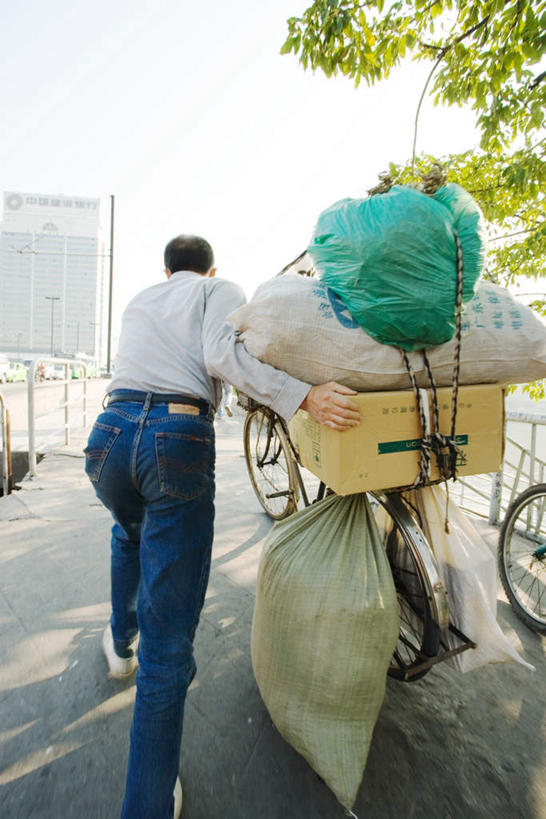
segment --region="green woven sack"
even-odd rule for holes
[[[331,496],[276,524],[267,539],[259,568],[257,595],[252,628],[251,650],[254,672],[262,698],[279,732],[309,763],[348,810],[353,806],[361,781],[377,716],[384,698],[386,674],[398,635],[398,605],[393,580],[366,495]]]

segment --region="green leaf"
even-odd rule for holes
[[[282,55],[286,54],[291,52],[293,47],[293,38],[289,37],[285,42],[281,48],[280,53]]]

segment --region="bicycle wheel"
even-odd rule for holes
[[[441,631],[449,626],[449,613],[445,590],[440,580],[431,548],[416,520],[398,494],[373,493],[373,497],[380,503],[375,505],[375,514],[383,544],[391,567],[399,604],[400,631],[398,640],[388,672],[389,676],[402,681],[414,681],[422,678],[430,670],[430,666],[421,667],[430,659],[436,657],[439,651]]]
[[[517,497],[507,511],[499,536],[498,560],[499,572],[504,590],[515,613],[525,625],[541,634],[546,634],[546,483],[530,487]]]
[[[244,449],[246,464],[253,488],[260,503],[269,516],[276,520],[283,519],[296,511],[298,498],[297,480],[290,445],[281,423],[274,413],[266,409],[257,409],[247,413],[244,428]]]

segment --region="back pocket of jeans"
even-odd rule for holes
[[[91,481],[98,482],[105,462],[112,447],[121,432],[120,428],[110,426],[97,422],[95,422],[90,434],[86,448],[84,449],[85,459],[85,470]]]
[[[159,482],[162,493],[186,500],[191,500],[196,498],[207,490],[211,480],[209,467],[211,439],[205,438],[199,438],[186,433],[177,433],[161,432],[155,434],[155,442]]]

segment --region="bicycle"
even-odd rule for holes
[[[417,513],[404,497],[402,490],[368,492],[377,518],[387,516],[382,522],[383,543],[393,574],[399,604],[400,624],[399,638],[388,672],[391,677],[403,681],[414,681],[422,678],[435,664],[476,645],[450,622],[446,591],[441,581],[433,551],[422,530]],[[244,450],[246,464],[254,491],[265,512],[274,520],[281,520],[296,512],[300,498],[306,507],[332,492],[321,481],[315,499],[310,501],[303,479],[298,458],[285,421],[273,411],[240,394],[239,403],[246,411],[244,430]],[[455,637],[458,643],[455,647],[448,646],[448,633]]]
[[[546,634],[546,483],[532,486],[517,496],[508,509],[500,531],[498,549],[498,568],[503,587],[512,608],[517,616],[526,626],[540,634]]]

